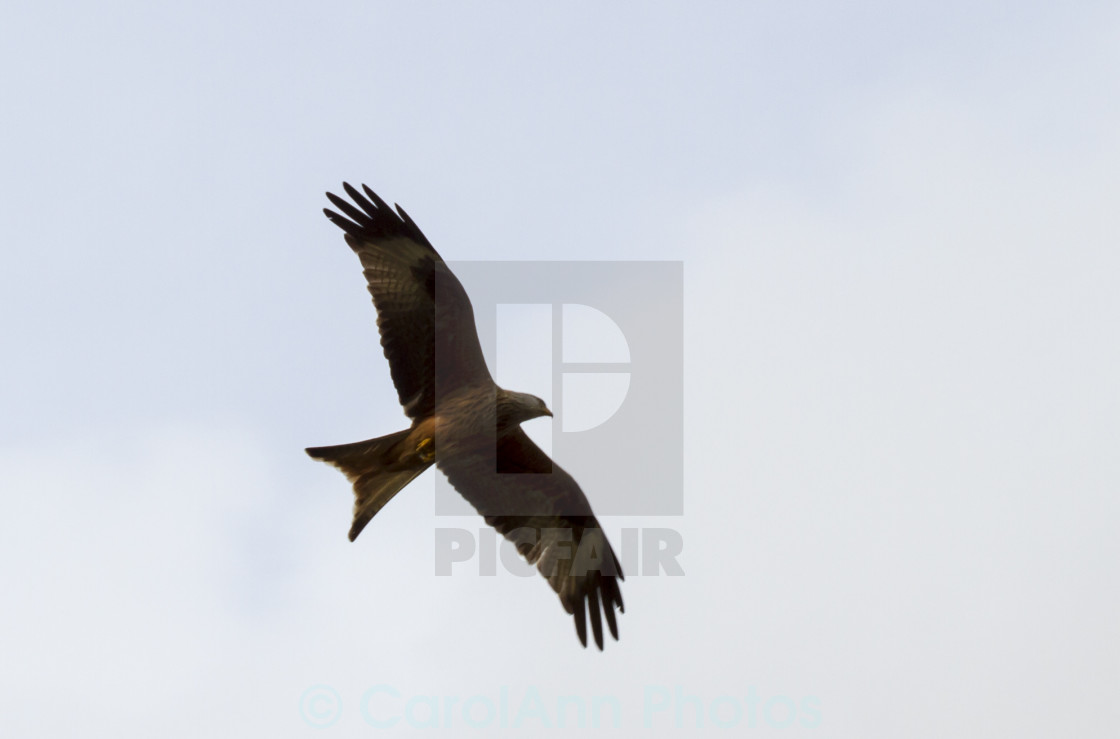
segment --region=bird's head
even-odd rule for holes
[[[498,412],[500,425],[521,423],[525,421],[544,416],[553,416],[546,403],[540,398],[531,394],[502,390],[498,396]]]

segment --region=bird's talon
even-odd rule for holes
[[[433,462],[435,457],[435,447],[433,438],[424,438],[417,444],[416,451],[422,462],[429,463]]]

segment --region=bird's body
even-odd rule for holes
[[[521,422],[552,414],[538,397],[497,387],[483,359],[470,302],[461,285],[412,220],[398,207],[396,213],[366,186],[364,195],[345,183],[346,192],[358,207],[328,192],[328,197],[347,217],[326,209],[327,216],[346,233],[346,241],[360,258],[377,313],[381,340],[402,407],[412,422],[408,429],[363,442],[307,449],[308,454],[340,468],[353,484],[355,495],[354,520],[349,535],[352,541],[387,502],[434,462],[455,488],[546,577],[575,623],[581,642],[586,645],[586,614],[590,612],[593,635],[600,650],[603,645],[600,603],[612,636],[618,639],[614,609],[623,610],[618,584],[624,575],[579,485],[524,434]]]

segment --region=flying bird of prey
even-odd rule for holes
[[[586,497],[574,479],[549,458],[521,429],[521,422],[552,414],[540,398],[498,387],[487,369],[476,330],[471,303],[463,287],[421,231],[399,205],[395,212],[366,185],[363,193],[345,182],[343,186],[353,203],[329,192],[326,196],[341,213],[324,208],[325,215],[345,233],[345,241],[359,257],[377,314],[381,342],[400,401],[411,427],[389,435],[355,443],[306,449],[309,455],[339,468],[352,483],[355,496],[353,523],[348,536],[352,542],[390,499],[434,463],[446,475],[453,487],[545,577],[574,621],[579,639],[586,648],[588,611],[595,643],[603,649],[602,613],[612,636],[618,640],[615,610],[624,611],[618,583],[624,575]]]

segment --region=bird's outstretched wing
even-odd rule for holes
[[[325,215],[346,233],[346,241],[359,257],[377,313],[381,342],[401,404],[409,418],[422,418],[434,415],[437,386],[440,394],[467,385],[493,385],[481,351],[471,304],[465,290],[416,225],[398,204],[396,212],[364,184],[364,194],[345,182],[343,188],[355,204],[329,192],[327,196],[342,214],[325,208]]]
[[[594,639],[600,650],[604,647],[600,607],[611,634],[617,641],[618,631],[614,609],[624,610],[618,582],[624,578],[621,567],[584,494],[573,478],[549,458],[521,429],[516,429],[496,443],[496,453],[488,450],[437,457],[436,463],[459,493],[500,533],[515,544],[520,554],[537,567],[556,592],[565,610],[574,617],[577,633],[582,643],[587,644],[587,616],[589,612]]]

